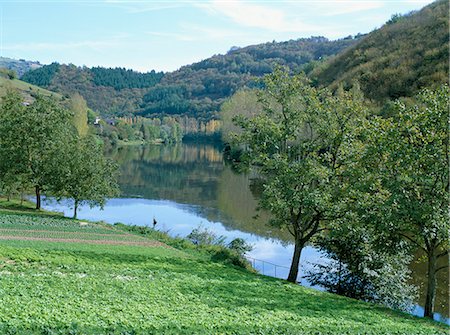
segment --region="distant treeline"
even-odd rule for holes
[[[104,116],[127,116],[132,115],[151,116],[155,114],[164,115],[186,115],[192,117],[208,119],[217,117],[221,104],[236,91],[245,86],[255,87],[257,79],[263,75],[271,72],[276,64],[288,66],[294,73],[301,70],[313,61],[319,61],[337,53],[355,43],[360,36],[333,41],[320,36],[283,42],[273,42],[242,48],[233,47],[226,55],[216,55],[203,61],[183,67],[176,71],[169,73],[155,72],[141,73],[121,68],[114,69],[97,67],[93,68],[79,67],[54,63],[27,73],[20,78],[29,83],[37,85],[62,94],[70,94],[79,93],[85,98],[89,107]]]
[[[96,133],[105,140],[114,145],[119,144],[119,141],[126,142],[132,142],[139,141],[145,143],[152,143],[156,142],[169,143],[174,143],[179,142],[185,138],[220,138],[220,133],[221,121],[217,120],[200,120],[195,118],[183,117],[173,117],[169,116],[161,117],[147,118],[137,116],[133,117],[124,117],[113,119],[103,120],[98,123],[96,129]]]
[[[147,73],[142,73],[123,68],[111,68],[95,67],[91,68],[83,67],[81,68],[75,67],[77,70],[86,72],[88,78],[95,86],[105,86],[112,87],[117,90],[137,88],[146,88],[154,86],[160,81],[163,76],[163,72],[156,72],[153,70]],[[57,63],[52,63],[36,70],[25,73],[21,79],[32,84],[40,86],[50,86],[53,80],[58,73],[60,73],[61,68],[66,66],[74,68],[74,65],[61,65]]]

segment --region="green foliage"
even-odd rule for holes
[[[191,241],[193,244],[198,245],[221,245],[223,246],[225,241],[225,237],[223,236],[218,236],[212,231],[206,228],[200,227],[196,227],[198,228],[193,229],[191,233],[187,236],[187,239]]]
[[[387,24],[358,41],[356,44],[345,50],[334,58],[316,68],[311,75],[317,85],[330,87],[335,90],[341,83],[348,88],[354,81],[358,81],[365,96],[381,105],[387,100],[402,97],[412,97],[421,89],[425,87],[435,87],[444,83],[448,83],[449,73],[448,61],[449,49],[449,21],[448,17],[449,9],[448,0],[438,0],[417,12],[404,16],[395,16]]]
[[[347,153],[351,140],[353,128],[361,122],[365,114],[360,101],[349,94],[343,92],[341,96],[333,96],[326,90],[319,90],[308,85],[305,77],[301,75],[290,77],[288,72],[278,69],[264,79],[265,88],[259,93],[259,101],[264,111],[251,117],[240,116],[234,119],[243,131],[237,138],[237,143],[245,148],[247,158],[263,179],[264,187],[260,201],[261,207],[269,211],[272,216],[271,223],[276,226],[287,229],[294,238],[295,244],[294,255],[288,280],[296,282],[301,251],[306,243],[321,230],[324,223],[346,213],[346,187],[350,176],[345,176],[347,168],[350,164]]]
[[[124,144],[128,142],[141,144],[148,143],[156,143],[154,142],[170,144],[181,142],[184,134],[181,128],[180,121],[172,117],[167,116],[162,118],[144,118],[140,117],[134,118],[123,118],[114,120],[115,124],[113,125],[102,122],[100,128],[98,128],[98,134],[102,137],[108,140],[110,144],[114,145],[119,144]]]
[[[72,121],[80,137],[86,136],[88,132],[88,109],[85,99],[79,94],[77,93],[70,97],[69,108],[73,115]]]
[[[333,227],[327,234],[315,242],[326,255],[330,261],[325,264],[315,264],[314,269],[310,270],[307,277],[312,285],[319,285],[330,292],[361,300],[375,302],[386,306],[390,308],[411,311],[416,293],[416,288],[408,283],[411,278],[408,266],[412,260],[408,249],[389,249],[383,242],[380,246],[377,230],[370,226],[352,223]]]
[[[222,134],[222,140],[226,143],[230,143],[232,139],[233,133],[237,133],[241,130],[233,122],[233,118],[246,112],[245,116],[251,117],[262,112],[262,105],[258,103],[258,98],[255,90],[240,90],[227,100],[222,105],[220,109],[220,117],[223,123],[221,128]]]
[[[133,88],[136,86],[147,86],[161,75],[155,73],[143,74],[136,72],[132,72],[121,69],[108,69],[96,68],[94,70],[84,67],[77,67],[73,65],[60,65],[56,63],[26,73],[22,78],[25,82],[34,83],[40,86],[56,92],[69,96],[78,93],[86,100],[88,107],[98,113],[109,115],[126,115],[137,112],[143,95],[147,88]],[[111,83],[112,86],[103,86]]]
[[[219,111],[222,103],[229,97],[243,87],[253,87],[257,85],[256,79],[273,71],[276,64],[287,66],[294,72],[298,72],[308,62],[326,57],[337,53],[355,42],[354,38],[331,41],[323,37],[312,37],[304,39],[293,40],[278,43],[274,42],[230,50],[226,55],[217,55],[197,63],[183,67],[176,71],[165,75],[160,84],[150,89],[143,99],[142,107],[144,115],[149,115],[157,113],[180,114],[186,114],[191,116],[211,118]]]
[[[253,246],[247,243],[244,239],[240,238],[235,238],[228,244],[228,248],[236,252],[240,255],[244,255],[249,252],[253,250]]]
[[[375,222],[380,230],[391,239],[402,238],[425,252],[428,268],[427,298],[425,306],[425,315],[431,317],[433,312],[436,281],[436,272],[445,268],[437,268],[437,258],[448,257],[450,224],[448,218],[448,205],[450,201],[449,188],[449,166],[450,162],[449,123],[450,94],[448,86],[444,85],[433,91],[425,89],[416,97],[416,103],[408,106],[401,102],[394,104],[396,109],[391,118],[375,118],[370,122],[364,135],[367,140],[367,145],[362,152],[361,162],[362,179],[365,192],[364,196],[374,199],[366,215]]]
[[[53,64],[43,66],[37,69],[27,72],[20,78],[24,81],[41,87],[48,88],[59,71],[61,66],[57,63],[51,63]]]
[[[439,334],[446,334],[448,327],[422,319],[391,311],[369,304],[289,284],[277,279],[256,275],[247,271],[219,263],[213,263],[199,254],[182,252],[171,248],[99,245],[80,243],[66,243],[2,240],[0,244],[0,332],[6,334],[174,334],[316,334]]]
[[[0,76],[5,77],[11,80],[16,79],[17,79],[17,73],[13,70],[5,68],[1,68],[0,66]]]
[[[301,39],[278,43],[267,43],[233,50],[225,55],[216,55],[203,61],[184,67],[174,72],[165,74],[152,71],[148,73],[140,73],[120,68],[108,69],[99,67],[89,68],[78,68],[72,65],[60,65],[55,63],[27,73],[23,76],[23,80],[63,94],[71,95],[77,92],[82,95],[91,109],[104,115],[126,116],[136,114],[152,117],[167,114],[171,115],[180,114],[209,120],[215,117],[225,99],[244,86],[255,87],[255,79],[271,72],[276,64],[286,65],[294,72],[299,71],[306,63],[335,54],[354,43],[354,38],[331,41],[323,37],[312,37],[307,39]]]
[[[65,198],[72,199],[74,203],[74,218],[76,218],[78,206],[87,203],[92,207],[97,206],[103,207],[107,197],[112,197],[118,195],[119,191],[117,183],[117,165],[104,157],[102,147],[95,142],[95,139],[88,137],[81,139],[76,138],[65,146],[60,148],[59,160],[55,170],[55,181],[51,193],[59,199]]]
[[[97,86],[110,86],[117,90],[121,90],[127,88],[146,88],[154,86],[160,81],[164,74],[161,72],[157,73],[153,70],[147,73],[141,73],[123,68],[112,68],[94,67],[89,70],[92,74],[93,83]]]
[[[40,208],[40,191],[52,187],[54,180],[54,169],[56,162],[58,149],[65,144],[75,131],[70,123],[70,113],[60,107],[51,99],[38,95],[34,103],[29,106],[24,106],[20,95],[11,91],[2,101],[0,108],[0,169],[3,176],[15,176],[31,185],[36,189],[37,201],[37,208]]]
[[[0,108],[0,187],[9,195],[14,188],[22,192],[30,186],[35,188],[36,196],[36,208],[40,209],[41,192],[45,191],[59,197],[68,197],[73,199],[75,203],[75,217],[77,205],[85,201],[92,205],[103,205],[106,196],[117,194],[115,166],[103,157],[103,153],[96,143],[95,139],[86,137],[81,140],[71,122],[72,114],[59,106],[56,102],[49,98],[37,96],[35,102],[26,107],[22,102],[22,98],[18,93],[10,92],[2,101]],[[80,108],[82,112],[83,100],[79,95]]]

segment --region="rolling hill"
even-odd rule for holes
[[[31,70],[37,69],[43,66],[42,65],[42,64],[38,62],[24,60],[24,59],[17,60],[15,59],[4,57],[0,57],[0,68],[4,68],[15,71],[18,77],[20,77],[25,73]]]
[[[287,66],[294,72],[305,71],[316,86],[325,86],[335,89],[341,84],[346,88],[358,81],[366,97],[380,105],[391,99],[413,96],[421,87],[431,87],[448,81],[449,30],[448,5],[447,0],[438,0],[419,11],[403,15],[394,15],[384,26],[368,34],[331,41],[323,37],[314,37],[283,42],[272,42],[240,48],[234,46],[226,55],[217,55],[169,73],[155,72],[141,73],[123,69],[89,68],[54,63],[26,73],[21,77],[25,81],[67,96],[78,92],[85,98],[89,107],[105,116],[134,116],[156,117],[164,115],[181,115],[202,120],[217,119],[221,104],[243,86],[254,87],[258,85],[256,79],[272,71],[276,64]]]
[[[417,12],[413,12],[406,15],[395,15],[382,27],[365,36],[352,46],[318,67],[312,72],[311,76],[316,84],[322,86],[328,86],[334,89],[341,83],[346,87],[351,86],[354,81],[358,81],[366,97],[378,103],[382,103],[388,99],[395,99],[401,97],[411,97],[420,89],[424,87],[432,87],[449,81],[449,4],[447,0],[440,0],[429,5]]]
[[[254,79],[272,71],[275,64],[287,65],[294,71],[298,71],[311,61],[316,61],[334,55],[353,44],[361,37],[359,36],[332,41],[322,37],[314,37],[283,42],[274,42],[239,48],[234,47],[225,55],[217,55],[194,64],[185,66],[176,71],[164,74],[160,72],[141,73],[123,69],[89,68],[54,63],[26,73],[21,79],[27,82],[64,94],[80,93],[86,100],[90,108],[104,115],[127,116],[137,114],[144,116],[152,116],[164,114],[179,114],[208,119],[212,118],[218,113],[221,103],[241,87],[252,84]]]
[[[26,102],[31,102],[33,99],[33,95],[37,94],[41,94],[45,96],[52,96],[58,100],[63,100],[63,95],[59,94],[29,83],[16,79],[10,78],[4,69],[0,69],[0,97],[3,97],[6,93],[10,89],[18,91],[23,95]]]

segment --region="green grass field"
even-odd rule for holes
[[[62,100],[62,95],[47,90],[31,84],[25,82],[17,79],[13,79],[13,80],[0,76],[0,97],[5,96],[7,89],[12,89],[20,91],[29,95],[29,94],[33,93],[37,93],[41,94],[45,96],[53,96],[58,100]]]
[[[50,215],[4,210],[0,212],[0,269],[0,334],[299,334],[447,334],[450,327],[430,321],[354,300],[306,288],[273,278],[261,276],[246,270],[211,260],[208,254],[194,249],[179,250],[161,243],[157,246],[152,245],[150,238],[131,234],[118,227],[92,223],[80,225],[80,221]],[[126,242],[148,241],[150,245],[98,244],[91,241],[105,241],[109,234],[109,241]],[[56,240],[67,236],[76,238],[77,242],[61,242]],[[20,237],[24,239],[8,239],[8,236]],[[50,236],[54,241],[45,240]],[[30,236],[36,239],[27,240]]]

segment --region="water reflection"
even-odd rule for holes
[[[103,210],[82,205],[79,211],[79,218],[95,221],[104,221],[112,224],[116,222],[146,226],[152,226],[153,217],[157,219],[157,229],[168,233],[173,236],[187,236],[195,228],[201,226],[214,231],[217,235],[224,236],[228,242],[235,238],[243,238],[255,248],[248,254],[255,262],[256,269],[267,275],[275,275],[280,278],[286,278],[293,251],[293,246],[274,239],[265,238],[252,233],[245,232],[228,227],[218,221],[211,221],[201,215],[202,209],[198,206],[182,205],[168,200],[155,200],[128,198],[109,200]],[[311,263],[323,262],[323,256],[315,248],[306,247],[302,254],[302,272],[310,267]],[[57,203],[46,199],[43,204],[47,209],[62,212],[67,215],[71,215],[70,204],[65,202]],[[308,286],[307,282],[299,277],[299,281]],[[268,261],[263,263],[259,260]],[[276,269],[273,264],[277,265]]]
[[[78,217],[93,220],[103,220],[110,223],[121,222],[142,225],[151,225],[154,216],[157,220],[159,229],[166,230],[172,235],[186,236],[195,228],[202,225],[229,239],[240,237],[253,244],[255,249],[250,253],[250,257],[289,267],[293,250],[289,234],[267,226],[268,215],[261,212],[259,218],[254,219],[257,202],[249,187],[251,176],[234,173],[223,161],[220,147],[207,144],[178,144],[174,146],[123,147],[114,149],[108,153],[121,166],[120,184],[122,192],[122,199],[114,199],[108,202],[104,211],[82,207]],[[440,271],[438,278],[438,292],[436,300],[436,311],[443,315],[449,316],[448,291],[448,272]],[[311,263],[323,261],[319,252],[308,246],[302,254],[301,266],[306,267]],[[414,262],[411,266],[414,273],[413,283],[422,287],[425,279],[426,267],[423,262]],[[282,267],[275,269],[272,265],[255,262],[256,267],[270,276],[276,273],[277,277],[286,278],[288,270]],[[60,211],[66,210],[64,204],[52,204],[51,207]],[[423,311],[417,306],[416,315],[423,315]],[[424,297],[420,296],[419,303],[423,305]],[[438,313],[435,318],[445,321]]]

